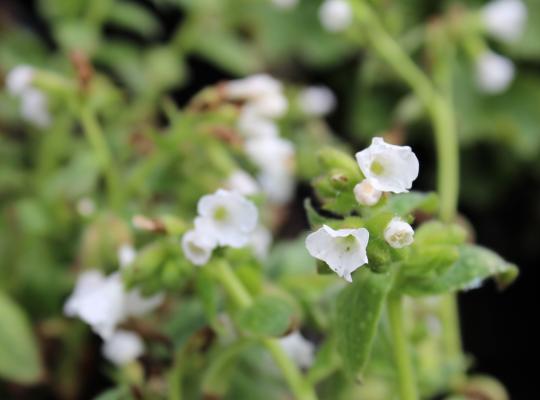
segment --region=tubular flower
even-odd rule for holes
[[[397,217],[394,217],[387,226],[384,231],[384,237],[386,241],[391,247],[396,248],[402,248],[408,246],[412,244],[414,240],[414,232],[413,228],[409,224]]]
[[[417,178],[419,170],[419,163],[417,158],[409,146],[399,146],[386,143],[381,137],[375,137],[369,147],[357,153],[356,158],[362,172],[374,189],[385,192],[401,193],[406,192],[411,188],[413,181]]]
[[[330,268],[339,276],[352,283],[352,278],[351,273],[368,262],[366,250],[369,238],[369,233],[365,228],[353,229],[343,229],[335,230],[324,224],[323,227],[309,235],[306,239],[306,246],[309,253],[314,257],[327,263]]]

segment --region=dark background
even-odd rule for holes
[[[538,289],[538,262],[540,255],[540,174],[528,165],[508,165],[506,150],[503,146],[481,144],[462,149],[461,193],[480,187],[491,192],[482,194],[491,200],[482,203],[463,195],[460,200],[460,212],[475,226],[477,242],[495,250],[505,258],[520,267],[521,274],[515,284],[501,293],[489,282],[481,288],[461,294],[459,298],[464,347],[473,359],[472,371],[492,375],[504,383],[513,399],[534,399],[537,391],[536,372],[537,341],[540,336],[537,321]],[[362,61],[360,55],[324,71],[312,71],[300,64],[291,78],[330,86],[337,94],[340,107],[329,119],[330,124],[355,149],[363,147],[368,140],[348,132],[343,116],[348,88],[346,78]],[[420,177],[414,188],[430,190],[434,188],[435,163],[433,143],[427,126],[411,128],[409,142],[419,157],[423,168]],[[8,16],[38,32],[54,50],[54,43],[49,34],[47,24],[39,17],[34,1],[0,0],[0,22]],[[199,59],[188,59],[192,78],[187,86],[180,88],[173,93],[175,100],[181,105],[203,86],[232,77]],[[166,40],[183,17],[178,11],[157,11],[149,1],[138,0],[159,16],[165,28],[159,40]],[[294,208],[292,221],[284,235],[291,235],[307,227],[303,215],[302,198],[309,193],[308,186],[300,187]],[[142,39],[111,28],[106,33],[112,36],[122,36],[145,44]],[[89,382],[95,391],[103,382]],[[487,184],[495,176],[499,178],[493,185]]]

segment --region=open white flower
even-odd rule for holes
[[[507,58],[490,51],[486,51],[480,55],[476,62],[475,68],[476,82],[480,90],[489,94],[497,94],[506,90],[514,79],[515,73],[515,68],[513,62]]]
[[[364,179],[354,187],[353,191],[356,199],[359,204],[366,206],[372,206],[376,204],[381,199],[382,192],[374,188],[369,179]]]
[[[254,204],[239,194],[234,192],[219,189],[213,194],[203,196],[198,203],[198,212],[200,216],[195,219],[195,223],[196,231],[203,235],[213,238],[221,246],[241,247],[245,245],[249,242],[249,237],[257,225],[258,215],[258,210]]]
[[[350,5],[347,0],[325,0],[320,7],[319,12],[319,18],[324,28],[331,32],[337,32],[342,31],[349,27],[353,18],[353,14]]]
[[[385,192],[401,193],[406,192],[411,188],[413,181],[417,178],[419,170],[419,163],[417,158],[409,146],[399,146],[386,143],[381,137],[375,137],[369,147],[357,153],[356,154],[356,159],[364,176],[369,180],[371,185],[377,190]]]
[[[279,343],[282,348],[289,357],[292,360],[301,368],[307,368],[313,365],[315,348],[313,344],[304,338],[299,331],[294,331],[288,335],[279,339]]]
[[[187,259],[195,265],[200,266],[207,264],[217,243],[214,237],[204,233],[199,230],[194,229],[187,232],[183,235],[181,244],[183,252]]]
[[[486,29],[492,36],[500,40],[511,43],[519,39],[524,30],[527,17],[527,9],[522,0],[495,0],[486,4],[481,11],[481,16]]]
[[[35,71],[31,66],[25,65],[21,65],[14,68],[7,74],[6,79],[6,87],[10,94],[14,96],[20,96],[27,90],[31,88],[32,79],[33,79]]]
[[[105,358],[117,366],[125,365],[135,360],[144,353],[144,344],[140,336],[135,333],[123,330],[118,330],[107,340],[104,343],[102,347],[102,352]]]
[[[244,196],[250,196],[259,193],[260,188],[256,180],[250,175],[246,172],[242,170],[235,170],[229,177],[225,183],[225,187],[229,190],[234,191]]]
[[[72,317],[77,316],[91,326],[93,331],[106,340],[112,336],[118,325],[130,316],[139,316],[148,312],[160,305],[164,297],[163,293],[147,298],[143,297],[137,289],[126,292],[123,285],[120,274],[115,273],[105,277],[101,272],[93,270],[85,272],[80,275],[75,288],[73,292],[66,302],[64,308],[65,314]]]
[[[305,89],[300,92],[298,100],[301,109],[306,115],[323,116],[333,111],[336,105],[336,100],[335,96],[330,89],[324,86],[313,86]]]
[[[414,232],[413,228],[409,224],[397,217],[396,217],[391,220],[387,226],[384,231],[384,237],[386,241],[391,247],[396,248],[402,248],[408,246],[412,244],[414,240]]]
[[[335,230],[324,224],[323,227],[308,235],[306,239],[306,247],[309,253],[314,257],[327,263],[332,270],[349,282],[352,282],[352,278],[351,273],[368,262],[366,250],[369,238],[369,233],[365,228],[353,229],[343,229]]]

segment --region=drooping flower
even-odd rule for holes
[[[304,338],[299,331],[294,331],[288,335],[279,339],[279,343],[284,351],[289,357],[292,360],[301,368],[308,368],[314,363],[314,355],[315,349],[313,343]]]
[[[368,262],[366,250],[369,238],[369,233],[365,228],[353,229],[343,229],[335,230],[325,224],[323,227],[308,235],[306,239],[306,247],[308,251],[312,256],[325,262],[338,276],[342,277],[349,282],[352,282],[352,278],[351,273]]]
[[[234,191],[244,196],[250,196],[259,193],[260,189],[259,185],[255,179],[251,177],[248,173],[242,170],[235,170],[229,177],[225,183],[225,188],[229,190]]]
[[[245,245],[249,242],[249,237],[257,225],[258,215],[258,211],[256,207],[253,203],[237,193],[228,191],[219,188],[214,194],[203,196],[198,203],[198,210],[199,216],[195,220],[196,231],[203,235],[213,239],[221,246],[241,247]]]
[[[417,178],[419,170],[419,163],[417,158],[409,146],[399,146],[386,143],[381,137],[375,137],[369,147],[357,153],[356,158],[362,172],[376,190],[387,192],[400,193],[407,192],[412,186],[412,182]]]
[[[305,89],[300,92],[298,100],[300,108],[306,115],[321,116],[326,115],[333,111],[336,105],[336,100],[335,96],[330,89],[324,86],[313,86]]]
[[[135,360],[144,353],[144,344],[140,336],[133,332],[122,330],[118,330],[107,340],[104,343],[102,347],[102,352],[105,358],[117,366],[123,366]]]
[[[352,21],[353,17],[352,11],[350,5],[347,0],[325,0],[320,7],[319,12],[319,18],[324,28],[331,32],[337,32],[342,31],[349,27]]]
[[[182,238],[181,244],[183,252],[187,259],[195,265],[200,266],[207,264],[211,256],[213,251],[217,244],[215,239],[211,236],[195,229],[185,233]]]
[[[353,190],[356,199],[359,204],[366,206],[372,206],[376,204],[381,199],[382,192],[374,188],[370,180],[366,178],[356,185]]]
[[[402,248],[408,246],[412,244],[414,240],[414,232],[413,228],[409,224],[398,217],[396,217],[391,220],[387,226],[384,231],[384,237],[386,241],[391,247],[396,248]]]
[[[507,58],[490,51],[486,51],[480,55],[476,61],[475,69],[476,81],[478,88],[482,91],[488,94],[497,94],[506,90],[514,79],[515,73],[515,68],[513,62]]]
[[[481,11],[481,16],[485,27],[489,34],[498,39],[509,43],[514,42],[520,38],[524,30],[527,17],[527,9],[522,0],[493,0],[485,5]]]

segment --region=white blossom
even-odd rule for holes
[[[100,271],[92,270],[81,274],[73,292],[66,302],[64,308],[64,313],[71,317],[78,317],[91,326],[92,330],[106,340],[112,336],[118,325],[130,316],[139,316],[148,312],[160,305],[164,298],[163,294],[158,294],[149,298],[143,297],[137,289],[126,291],[119,273],[114,273],[106,277]]]
[[[195,220],[195,226],[197,231],[201,234],[214,239],[220,246],[242,247],[248,243],[250,235],[256,227],[258,218],[258,211],[255,205],[238,193],[224,190],[219,188],[214,194],[206,195],[201,198],[198,203],[198,210],[199,216]]]
[[[319,12],[319,18],[324,28],[331,32],[337,32],[342,31],[349,27],[352,22],[353,14],[350,5],[347,0],[325,0],[320,7]]]
[[[260,188],[257,182],[251,175],[246,172],[242,170],[235,170],[229,177],[225,183],[225,188],[229,190],[234,191],[244,196],[249,196],[254,195],[260,192]]]
[[[267,228],[262,225],[258,225],[255,230],[251,235],[249,244],[253,251],[255,255],[260,261],[264,261],[268,256],[269,250],[273,240],[271,232]]]
[[[325,262],[338,276],[342,277],[349,282],[352,282],[352,278],[351,273],[368,262],[366,250],[369,238],[369,233],[365,228],[353,229],[343,229],[335,230],[324,224],[323,227],[308,235],[306,239],[306,247],[308,251],[312,256]]]
[[[359,204],[366,206],[372,206],[376,204],[381,199],[382,192],[374,188],[371,183],[370,179],[364,179],[354,187],[353,191],[356,199]]]
[[[293,8],[298,5],[299,0],[271,0],[274,5],[279,8],[284,9],[289,9]]]
[[[321,116],[326,115],[333,111],[336,105],[336,100],[335,96],[331,90],[324,86],[313,86],[305,89],[300,92],[298,100],[300,108],[306,115]]]
[[[268,118],[260,115],[254,107],[248,105],[243,108],[238,121],[238,129],[245,137],[275,137],[279,136],[279,129],[275,122]]]
[[[185,233],[182,238],[181,244],[183,252],[187,259],[195,265],[200,266],[205,265],[209,261],[213,251],[217,244],[215,239],[211,236],[195,229]]]
[[[120,268],[124,268],[130,265],[135,260],[136,256],[136,251],[132,245],[128,243],[125,243],[118,248],[117,253],[118,262],[120,266]]]
[[[370,184],[377,190],[385,192],[401,193],[406,192],[411,188],[413,181],[417,178],[419,170],[419,163],[417,158],[409,146],[399,146],[386,143],[381,137],[375,137],[369,147],[357,153],[356,154],[356,159],[364,176],[370,180]]]
[[[277,168],[265,170],[258,174],[258,179],[262,189],[266,196],[269,202],[279,205],[288,203],[294,196],[296,184],[294,177],[288,169],[282,169]]]
[[[118,330],[107,340],[104,343],[102,347],[102,352],[105,358],[117,366],[123,366],[135,360],[144,353],[144,344],[140,336],[133,332],[122,330]]]
[[[523,1],[519,0],[493,0],[485,5],[481,11],[481,16],[486,29],[492,36],[498,39],[509,43],[514,42],[520,38],[524,30],[527,17],[527,9]]]
[[[409,224],[397,217],[396,217],[391,220],[387,226],[384,231],[384,237],[386,241],[391,247],[396,248],[402,248],[408,246],[412,244],[414,240],[414,232],[413,228]]]
[[[284,337],[279,339],[279,343],[282,348],[289,357],[292,360],[301,368],[308,368],[314,363],[314,355],[315,349],[313,343],[304,338],[299,331],[295,331]]]
[[[10,94],[14,96],[20,96],[27,90],[31,88],[32,80],[36,71],[30,66],[25,65],[21,65],[14,68],[7,74],[6,79],[6,87]]]
[[[490,51],[486,51],[480,55],[476,61],[476,83],[480,90],[488,94],[497,94],[506,90],[514,79],[515,69],[513,62],[507,58]]]

